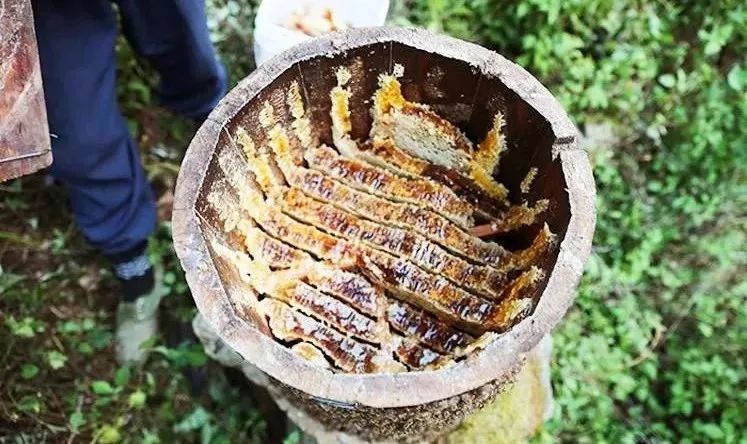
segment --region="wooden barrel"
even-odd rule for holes
[[[49,165],[52,159],[48,127],[31,6],[29,0],[7,0],[0,3],[0,182],[34,172]]]
[[[553,96],[529,73],[494,52],[466,42],[420,30],[389,28],[370,28],[337,33],[298,46],[268,61],[244,80],[225,97],[196,134],[186,154],[177,183],[173,219],[173,240],[199,311],[222,340],[263,373],[271,392],[311,418],[322,430],[345,433],[366,441],[408,441],[431,439],[458,425],[465,417],[495,398],[521,367],[525,355],[559,322],[571,303],[590,249],[595,220],[593,177],[586,154],[577,146],[577,131]],[[236,267],[210,247],[215,239],[237,251],[243,251],[242,239],[235,239],[226,231],[239,212],[236,179],[251,174],[232,136],[238,127],[261,132],[260,117],[267,102],[283,107],[285,94],[294,82],[301,82],[304,102],[309,105],[313,133],[322,143],[333,144],[330,90],[336,85],[335,70],[344,65],[359,74],[350,87],[351,137],[365,139],[371,127],[371,96],[377,88],[379,75],[398,69],[403,92],[407,99],[425,104],[456,125],[472,140],[480,140],[489,130],[493,116],[500,111],[505,117],[505,132],[508,149],[496,179],[517,191],[531,169],[537,169],[528,200],[547,199],[552,203],[537,224],[547,224],[560,241],[537,261],[537,265],[548,271],[533,297],[536,303],[531,314],[475,354],[441,370],[398,373],[357,374],[334,371],[311,364],[263,331],[250,307],[242,303],[246,285]],[[537,223],[517,235],[529,236]],[[320,430],[309,431],[320,437]]]

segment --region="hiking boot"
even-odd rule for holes
[[[158,328],[157,324],[158,308],[161,300],[165,295],[165,289],[162,283],[162,273],[159,267],[155,268],[155,281],[152,290],[131,302],[120,302],[117,309],[116,318],[116,353],[118,361],[122,364],[141,364],[146,360],[148,351],[140,347],[144,342],[155,336]]]

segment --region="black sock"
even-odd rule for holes
[[[135,247],[127,251],[107,256],[112,266],[114,273],[121,283],[123,295],[122,298],[124,302],[133,302],[138,298],[151,292],[155,283],[153,267],[146,253],[147,244],[145,241]]]

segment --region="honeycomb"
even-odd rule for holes
[[[265,100],[256,120],[264,137],[241,124],[231,134],[231,143],[243,153],[243,164],[252,173],[242,176],[227,156],[218,160],[233,183],[239,183],[239,211],[224,211],[225,229],[241,240],[242,252],[213,241],[211,248],[231,263],[247,288],[244,303],[261,329],[302,359],[336,372],[383,373],[430,370],[448,367],[478,352],[530,313],[547,270],[536,266],[556,242],[556,235],[537,218],[549,209],[548,199],[528,200],[537,170],[531,167],[515,192],[523,197],[518,204],[509,200],[510,190],[496,179],[499,169],[512,167],[500,162],[508,148],[504,136],[504,117],[500,112],[491,117],[491,126],[481,141],[473,142],[457,127],[429,106],[405,99],[400,81],[404,68],[395,65],[392,73],[380,73],[374,95],[367,101],[372,121],[366,141],[352,136],[351,89],[356,74],[344,66],[328,73],[337,80],[329,93],[332,144],[316,143],[309,105],[304,100],[303,86],[296,80],[290,82],[282,100]],[[500,242],[505,236],[539,223],[529,243],[520,248],[509,248]],[[207,198],[217,208],[229,207],[219,186]],[[278,119],[279,106],[283,106],[291,119]]]

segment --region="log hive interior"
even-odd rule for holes
[[[174,241],[199,308],[225,341],[267,374],[292,398],[323,417],[333,408],[319,400],[377,409],[421,405],[445,410],[446,401],[468,394],[479,401],[464,401],[463,411],[443,420],[450,424],[495,395],[497,382],[510,377],[526,352],[558,322],[570,303],[588,251],[594,222],[593,183],[585,154],[576,147],[575,129],[552,96],[530,75],[498,55],[477,46],[421,31],[384,28],[354,30],[309,42],[268,62],[231,92],[196,135],[180,173],[174,213]],[[353,430],[374,439],[392,426],[371,427],[370,415]],[[414,425],[404,434],[424,433]],[[430,424],[434,432],[446,424]]]
[[[440,368],[469,357],[530,312],[546,274],[537,264],[553,250],[555,236],[541,215],[549,209],[549,198],[529,198],[538,167],[529,167],[512,203],[507,188],[493,177],[513,165],[499,162],[507,149],[503,109],[495,112],[476,143],[428,106],[406,99],[401,88],[407,72],[398,63],[377,73],[363,68],[363,58],[355,58],[348,64],[318,74],[338,81],[328,92],[329,114],[323,123],[316,121],[305,93],[309,81],[301,74],[282,88],[273,91],[227,133],[230,148],[218,155],[218,166],[226,183],[206,190],[206,201],[219,211],[204,219],[205,229],[229,235],[239,244],[226,245],[217,234],[210,242],[213,253],[234,266],[247,288],[234,302],[264,331],[301,357],[331,370],[359,373],[408,371]],[[226,207],[224,185],[233,187],[239,200]],[[354,119],[370,131],[359,139],[353,136]],[[514,236],[515,251],[505,248],[499,235]],[[480,238],[472,232],[483,226],[496,235]],[[359,89],[373,78],[376,88],[372,95]],[[437,83],[430,85],[432,95],[442,94]],[[353,109],[358,109],[367,119],[353,118]],[[326,134],[314,130],[321,127],[330,128]],[[353,106],[355,96],[362,102]]]

